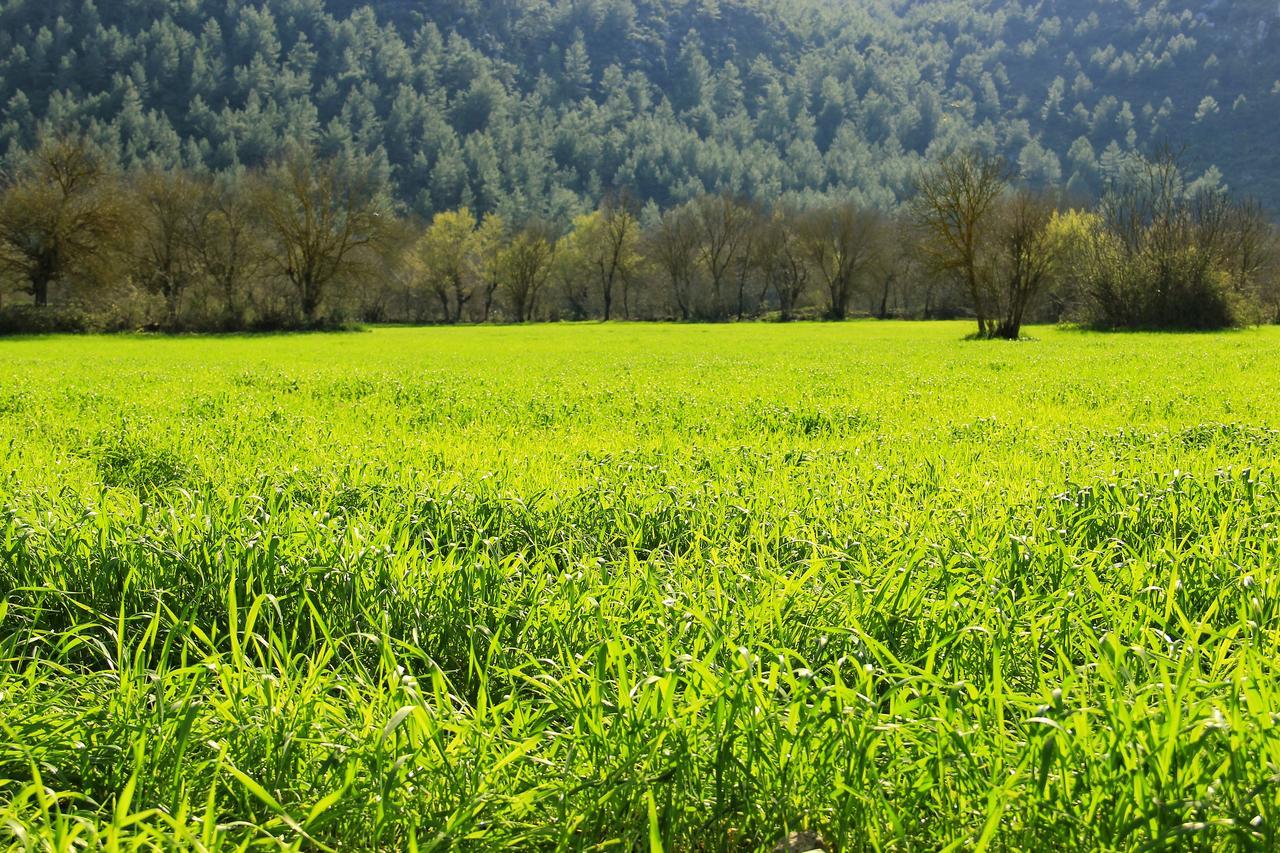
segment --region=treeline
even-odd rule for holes
[[[1011,185],[1011,173],[1001,161],[973,152],[949,156],[921,176],[910,208],[920,231],[920,251],[930,269],[960,284],[984,338],[1018,338],[1023,323],[1031,318],[1073,322],[1106,329],[1215,329],[1280,320],[1279,231],[1262,207],[1252,200],[1237,201],[1221,186],[1186,179],[1178,153],[1165,146],[1149,157],[1132,157],[1094,208],[1070,208],[1050,192]]]
[[[848,199],[811,204],[763,203],[728,194],[702,195],[665,211],[623,193],[609,194],[595,210],[566,221],[530,218],[517,222],[463,208],[416,220],[390,199],[376,160],[321,156],[304,143],[263,169],[219,174],[178,169],[121,170],[82,136],[48,138],[6,178],[0,198],[0,327],[12,331],[107,329],[222,330],[309,328],[355,322],[457,323],[603,319],[738,320],[762,318],[976,317],[983,337],[1016,337],[1026,321],[1070,321],[1115,328],[1213,328],[1280,319],[1274,227],[1259,204],[1235,201],[1220,185],[1187,180],[1174,154],[1133,159],[1094,208],[1067,207],[1061,195],[1020,182],[1003,160],[971,148],[918,172],[910,202],[888,212]]]
[[[394,238],[400,227],[376,170],[366,161],[316,158],[310,148],[301,145],[268,169],[215,174],[170,169],[117,171],[103,154],[82,137],[51,138],[22,160],[0,193],[0,284],[29,298],[29,306],[10,304],[0,315],[0,325],[16,331],[149,328],[225,330],[310,327],[337,322],[363,303],[359,293],[363,288],[382,288],[393,257]]]

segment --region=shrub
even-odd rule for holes
[[[32,305],[11,305],[0,309],[0,335],[78,333],[91,331],[96,327],[89,315],[77,308],[61,308],[39,307]]]

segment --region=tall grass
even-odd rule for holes
[[[0,840],[15,848],[590,849],[755,850],[807,828],[838,849],[1275,849],[1279,816],[1280,494],[1274,461],[1280,441],[1280,334],[1104,337],[1037,329],[1033,343],[972,345],[958,325],[852,324],[801,328],[613,326],[381,331],[356,335],[232,339],[67,338],[0,343]]]

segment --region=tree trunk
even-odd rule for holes
[[[455,325],[461,323],[464,307],[469,298],[468,296],[464,296],[462,282],[460,278],[455,278],[453,283],[454,289],[454,310],[450,322]]]
[[[234,278],[228,274],[223,276],[222,283],[225,304],[224,308],[225,322],[228,328],[232,328],[239,324],[240,313],[235,294]]]
[[[48,305],[49,280],[45,277],[41,276],[36,276],[31,279],[31,291],[36,306],[44,307]]]
[[[681,320],[686,321],[689,319],[689,309],[683,296],[680,282],[678,276],[672,275],[672,291],[680,314]]]
[[[180,290],[174,283],[170,283],[165,295],[166,299],[167,321],[171,328],[176,328],[179,316],[179,306],[181,294]]]
[[[893,276],[887,276],[885,280],[878,311],[878,318],[882,320],[887,319],[887,306],[892,285],[894,279]]]
[[[314,282],[307,278],[302,278],[299,283],[301,307],[304,321],[309,324],[314,322],[319,303],[318,292]]]
[[[994,337],[1006,340],[1018,340],[1020,333],[1020,323],[1012,319],[1007,319],[999,324],[994,333]]]
[[[483,322],[487,323],[489,320],[494,299],[497,287],[496,283],[491,282],[486,288],[483,312]]]
[[[828,313],[828,319],[835,321],[841,321],[846,318],[847,310],[847,291],[845,287],[839,284],[833,284],[830,288],[830,307]]]

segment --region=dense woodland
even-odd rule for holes
[[[610,190],[626,189],[641,201],[668,207],[707,193],[729,192],[758,200],[832,192],[885,208],[903,197],[919,164],[945,150],[979,144],[1019,165],[1029,178],[1097,195],[1126,153],[1171,140],[1188,145],[1188,164],[1198,173],[1216,165],[1227,184],[1280,203],[1280,181],[1269,157],[1280,126],[1280,9],[1274,1],[1043,0],[1035,3],[932,0],[833,3],[814,0],[139,0],[0,0],[0,152],[30,149],[44,124],[84,127],[127,168],[141,165],[220,170],[265,165],[297,139],[314,139],[321,153],[359,152],[377,158],[397,200],[418,217],[463,207],[517,221],[534,215],[560,222],[590,209]]]
[[[932,255],[926,236],[939,233],[916,208],[920,179],[955,152],[976,152],[1002,167],[1004,189],[1053,197],[1053,209],[1090,210],[1075,234],[1109,232],[1137,258],[1141,243],[1106,210],[1170,139],[1181,146],[1175,194],[1187,209],[1141,212],[1143,224],[1203,219],[1200,201],[1246,192],[1260,200],[1245,219],[1257,223],[1280,196],[1268,146],[1280,130],[1280,9],[1272,2],[909,2],[825,3],[814,0],[593,0],[559,1],[143,0],[0,0],[0,132],[9,237],[2,261],[5,305],[50,303],[49,324],[237,328],[339,320],[471,321],[603,317],[726,318],[855,314],[929,316],[982,313],[974,283]],[[339,262],[314,272],[284,252],[286,224],[268,201],[302,180],[353,195],[378,228],[353,228]],[[61,194],[70,209],[103,204],[54,270],[32,260],[30,208],[56,185],[46,154],[60,145],[78,149],[91,179]],[[1026,310],[1037,319],[1087,319],[1106,325],[1161,325],[1150,306],[1103,309],[1080,296],[1086,262],[1104,267],[1097,250],[1046,276]],[[1215,242],[1213,274],[1196,272],[1232,322],[1274,318],[1261,251],[1247,283]],[[803,237],[825,227],[861,235],[852,269],[834,269]],[[616,224],[625,211],[619,254],[603,264],[586,256]],[[185,248],[158,259],[147,222],[187,228],[164,237]],[[326,196],[338,232],[354,210]],[[225,270],[226,229],[233,228],[237,273]]]

